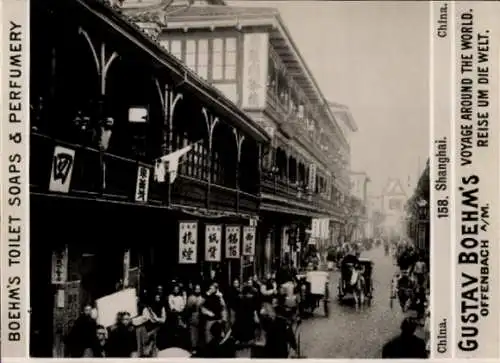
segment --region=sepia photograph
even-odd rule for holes
[[[87,0],[30,0],[29,104],[30,113],[29,178],[29,353],[31,357],[70,358],[418,358],[427,359],[431,351],[430,204],[430,14],[428,2],[403,1]]]

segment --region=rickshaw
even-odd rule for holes
[[[364,292],[365,300],[369,306],[371,305],[373,297],[373,282],[372,278],[373,270],[373,262],[369,259],[363,258],[358,259],[359,263],[360,269],[362,273],[364,281]]]
[[[373,290],[372,277],[373,265],[372,260],[360,258],[351,254],[345,256],[341,263],[341,274],[338,289],[338,299],[341,303],[346,300],[354,300],[356,305],[360,305],[366,303],[370,306],[373,295]]]
[[[320,307],[321,301],[323,304],[323,309],[326,317],[328,317],[330,312],[329,306],[330,302],[329,287],[329,273],[326,271],[310,270],[298,275],[297,277],[299,281],[300,295],[300,305],[301,315],[312,315],[316,309]]]

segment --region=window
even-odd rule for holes
[[[197,72],[202,78],[207,79],[208,77],[208,57],[209,59],[208,41],[206,40],[199,40],[198,43],[198,52],[197,50],[198,57],[197,68]]]
[[[399,211],[403,210],[403,204],[401,199],[390,199],[389,202],[389,209],[392,210],[399,210]]]
[[[196,46],[196,41],[194,40],[188,40],[186,43],[185,63],[190,69],[196,72],[196,55],[197,51]]]
[[[181,40],[172,40],[170,43],[170,49],[169,49],[172,54],[180,60],[182,60],[182,44]]]
[[[225,45],[225,56],[224,73],[225,71],[224,78],[227,80],[232,80],[236,79],[236,56],[237,52],[236,45],[236,38],[226,38]]]
[[[212,68],[213,73],[212,75],[214,80],[221,80],[223,77],[223,70],[224,66],[223,61],[223,43],[222,39],[214,39],[213,42],[213,70]]]
[[[217,39],[213,39],[213,80],[235,80],[237,71],[237,43],[236,38],[232,37],[233,38]]]

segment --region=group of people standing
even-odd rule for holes
[[[260,348],[252,350],[263,357],[274,358],[287,358],[289,353],[289,348],[297,349],[291,321],[297,310],[298,302],[295,298],[296,286],[294,282],[294,269],[289,266],[281,268],[277,274],[269,274],[265,279],[249,278],[245,281],[235,279],[230,286],[223,288],[213,279],[204,283],[183,283],[176,281],[171,281],[166,290],[162,284],[141,293],[138,298],[138,317],[131,317],[129,312],[118,312],[115,325],[111,327],[97,325],[95,310],[91,305],[85,306],[82,314],[75,322],[67,338],[68,356],[76,357],[157,357],[159,352],[170,347],[176,347],[191,352],[192,356],[218,358],[235,356],[238,348],[260,346]]]

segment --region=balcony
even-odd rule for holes
[[[64,195],[92,199],[99,198],[109,200],[141,204],[163,206],[167,207],[169,198],[168,184],[153,183],[153,165],[108,153],[100,153],[97,149],[53,139],[49,136],[32,132],[30,143],[30,188],[32,192],[45,194]],[[205,208],[227,212],[255,214],[258,210],[260,198],[256,195],[214,184],[209,185],[207,181],[178,174],[175,183],[171,185],[170,198],[171,205],[178,207]],[[54,156],[54,150],[55,146],[62,146],[75,151],[70,186],[68,193],[58,193],[49,191],[49,187]],[[136,202],[135,197],[137,182],[138,166],[143,166],[150,169],[149,190],[147,202]],[[105,188],[103,189],[100,182],[101,174],[101,155],[105,170]]]
[[[285,199],[295,205],[299,206],[310,214],[318,214],[340,216],[342,215],[340,208],[336,206],[334,202],[323,195],[315,193],[309,193],[299,186],[292,184],[280,179],[276,176],[268,174],[264,174],[261,183],[261,189],[262,193],[271,195]]]

